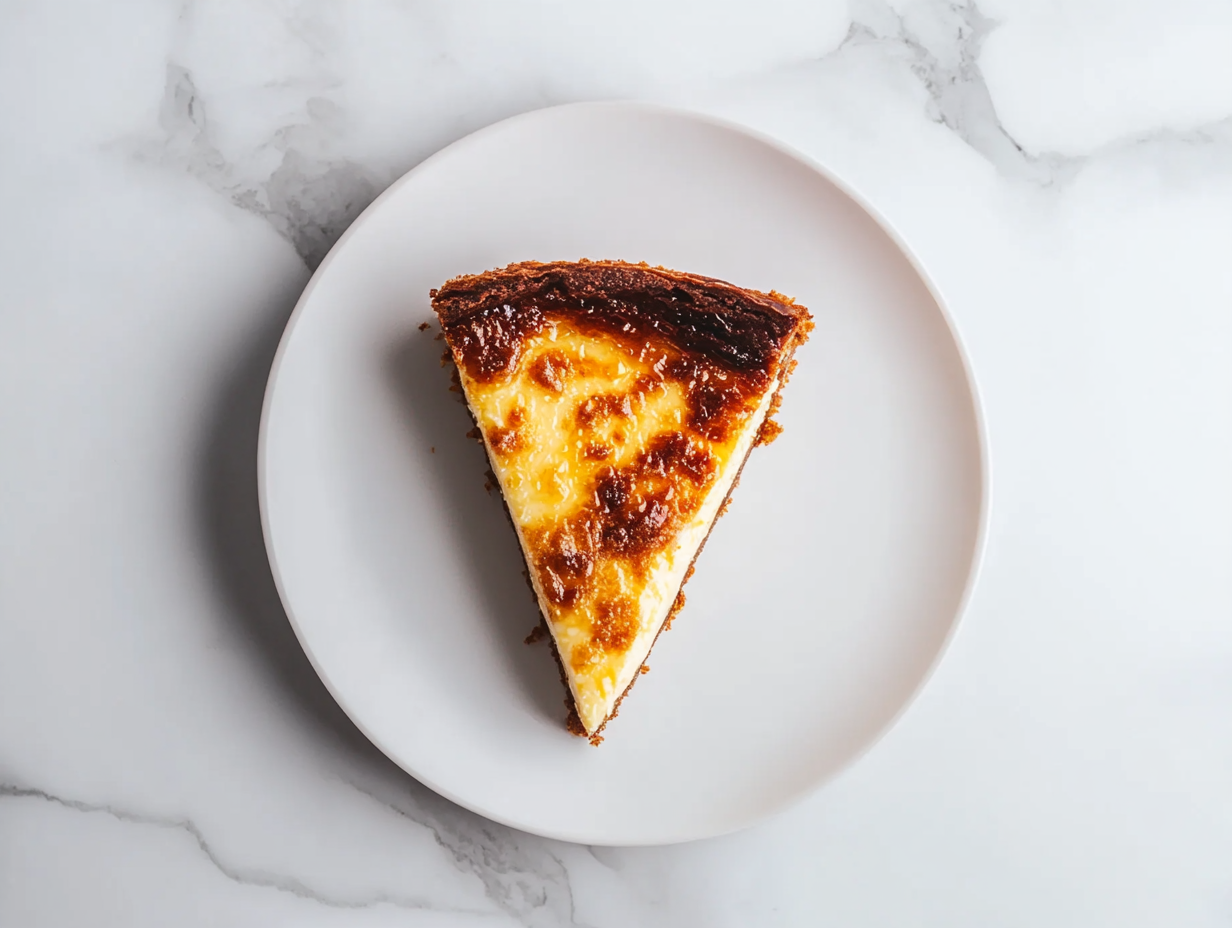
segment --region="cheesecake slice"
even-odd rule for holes
[[[575,710],[569,726],[594,744],[640,672],[657,636],[685,601],[681,589],[753,446],[773,439],[779,428],[770,418],[793,363],[792,354],[813,327],[808,311],[783,295],[746,290],[715,279],[615,260],[517,264],[482,274],[452,279],[431,294],[463,391],[523,550],[531,580]]]

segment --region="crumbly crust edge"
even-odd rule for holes
[[[474,275],[464,275],[453,278],[430,292],[433,306],[442,324],[448,326],[490,307],[528,295],[556,279],[575,284],[596,284],[602,289],[636,289],[665,283],[708,299],[712,311],[733,311],[737,302],[766,314],[784,316],[802,323],[812,321],[808,309],[791,298],[773,291],[769,293],[740,287],[722,280],[647,264],[608,260],[595,261],[583,259],[576,262],[548,262],[526,261]]]

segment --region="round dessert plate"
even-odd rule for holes
[[[589,844],[644,845],[696,839],[745,827],[810,792],[871,745],[906,706],[940,656],[969,594],[984,535],[987,469],[978,403],[966,360],[935,291],[887,224],[819,165],[742,129],[692,114],[635,104],[578,104],[534,112],[491,126],[448,147],[401,178],[356,220],[313,276],[288,325],[270,376],[261,428],[259,475],[264,532],[276,582],[298,639],[333,696],[367,737],[415,778],[468,809],[528,832]],[[781,438],[751,455],[729,511],[716,525],[687,588],[688,601],[597,749],[565,731],[565,693],[548,642],[523,643],[539,620],[515,537],[496,490],[484,489],[487,463],[441,358],[428,291],[450,278],[522,260],[638,260],[791,295],[811,309],[817,325],[783,398]]]

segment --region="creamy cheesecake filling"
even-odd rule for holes
[[[462,386],[526,558],[529,578],[552,636],[582,729],[595,737],[641,668],[753,444],[777,434],[772,417],[792,352],[812,328],[807,311],[776,294],[755,293],[708,278],[617,262],[527,263],[472,277],[456,278],[432,294]]]
[[[778,379],[751,393],[746,383],[736,390],[736,374],[704,365],[685,381],[661,376],[674,359],[672,351],[616,339],[600,341],[564,320],[549,320],[538,333],[525,339],[514,372],[484,383],[462,371],[463,384],[531,569],[531,581],[557,645],[581,723],[589,733],[598,729],[638,672],[674,602],[683,580],[769,410]],[[562,538],[559,526],[586,521],[609,500],[624,471],[637,474],[649,459],[665,472],[635,508],[658,506],[674,523],[661,544],[625,545],[634,552],[604,552],[592,537]],[[697,433],[689,392],[712,380],[732,386],[721,430],[711,416],[709,438]],[[575,535],[595,535],[596,525],[582,524]],[[647,449],[663,448],[668,467]],[[628,526],[635,535],[639,527],[640,511]]]
[[[593,732],[610,714],[615,702],[625,691],[640,671],[661,628],[670,613],[690,567],[740,472],[742,464],[756,441],[778,386],[777,382],[769,390],[737,442],[730,458],[722,464],[719,477],[697,514],[680,533],[677,548],[662,555],[662,562],[652,571],[641,598],[644,620],[609,689],[607,676],[603,678],[600,692],[595,693],[592,686],[582,693],[570,682],[581,721],[588,732]]]

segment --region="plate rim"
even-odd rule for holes
[[[349,720],[381,753],[404,772],[450,802],[501,825],[549,839],[591,846],[665,846],[735,833],[780,814],[813,795],[846,772],[884,740],[923,693],[951,647],[969,609],[985,561],[992,504],[991,458],[984,404],[969,354],[943,293],[897,227],[854,186],[821,161],[768,134],[738,122],[680,106],[634,100],[572,102],[533,109],[490,123],[444,146],[398,177],[353,220],[311,275],[288,318],[271,364],[262,401],[256,454],[258,503],[264,548],[282,608],[300,646],[323,685]],[[286,351],[305,308],[331,265],[360,228],[418,174],[435,163],[516,122],[529,122],[566,111],[588,110],[656,114],[721,129],[760,143],[819,174],[863,210],[889,238],[911,266],[934,301],[957,352],[970,400],[979,452],[979,510],[971,558],[963,590],[940,646],[914,688],[894,713],[850,756],[803,788],[779,798],[737,822],[689,834],[658,836],[633,844],[605,839],[600,835],[540,827],[488,809],[457,794],[439,782],[424,776],[389,750],[352,711],[323,668],[290,606],[272,539],[268,502],[268,437],[272,403]]]

